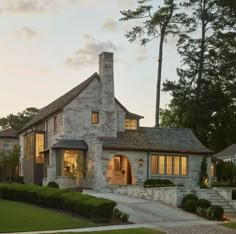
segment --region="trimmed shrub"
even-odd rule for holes
[[[149,179],[144,182],[144,186],[145,188],[160,187],[164,187],[175,186],[175,184],[171,181],[168,179]]]
[[[210,211],[210,217],[215,220],[221,220],[223,218],[224,210],[221,206],[213,205],[215,206],[211,206]]]
[[[205,209],[209,208],[211,205],[211,203],[206,199],[199,199],[197,202],[197,207],[199,207]]]
[[[236,190],[232,190],[232,200],[236,200]]]
[[[112,216],[113,212],[113,208],[116,206],[116,202],[106,199],[93,197],[93,196],[83,194],[76,192],[66,190],[58,189],[47,187],[42,187],[34,185],[10,184],[0,185],[0,194],[3,199],[6,199],[38,204],[44,206],[61,209],[65,210],[69,212],[78,214],[82,216],[94,219],[101,221],[105,221],[109,220]]]
[[[182,207],[184,207],[185,203],[189,200],[193,200],[198,201],[198,197],[194,194],[188,194],[184,196],[182,200]]]
[[[190,199],[189,201],[188,199],[184,205],[184,207],[183,207],[185,211],[193,213],[196,212],[197,208],[197,201],[195,200]]]
[[[52,181],[50,181],[47,185],[48,187],[55,188],[59,188],[59,186],[56,182]]]

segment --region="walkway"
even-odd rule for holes
[[[222,222],[209,221],[175,207],[169,206],[157,201],[153,201],[142,199],[129,197],[110,193],[103,193],[92,190],[84,190],[84,193],[92,195],[97,197],[101,197],[113,200],[117,202],[117,208],[124,212],[128,213],[130,216],[129,221],[130,221],[136,224],[143,224],[152,226],[171,234],[178,233],[185,234],[193,233],[200,234],[211,233],[218,234],[222,233],[227,234],[236,233],[236,231],[217,225],[215,225]]]

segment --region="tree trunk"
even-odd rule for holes
[[[159,123],[160,107],[160,101],[161,83],[161,77],[162,69],[163,51],[163,44],[164,42],[165,30],[161,30],[164,31],[164,32],[161,32],[159,46],[159,54],[158,65],[157,82],[156,99],[156,108],[155,123],[155,127],[157,128],[159,127]]]

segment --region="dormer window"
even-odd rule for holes
[[[135,119],[125,119],[125,129],[132,130],[137,130],[138,124],[137,120]]]
[[[92,112],[91,120],[92,124],[98,124],[99,120],[99,113],[97,112]]]

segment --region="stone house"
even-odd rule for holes
[[[41,110],[24,128],[19,131],[22,152],[21,167],[20,171],[26,183],[46,184],[51,181],[55,181],[62,187],[75,187],[76,183],[83,187],[94,188],[102,188],[112,185],[134,185],[142,183],[149,178],[167,178],[175,182],[190,186],[197,186],[200,167],[203,156],[207,156],[208,164],[208,171],[210,176],[211,152],[199,142],[190,129],[141,127],[139,123],[142,116],[130,112],[115,98],[114,93],[113,53],[103,52],[99,57],[99,74],[95,73],[86,80]]]
[[[15,145],[18,145],[18,137],[15,130],[9,129],[5,129],[7,130],[1,130],[0,133],[0,151],[8,152],[12,150]],[[2,181],[6,180],[7,176],[9,176],[9,170],[6,169],[8,168],[4,168],[0,166],[0,181]],[[18,171],[16,168],[16,171],[13,172],[13,174],[17,175]]]
[[[227,147],[223,150],[215,154],[213,157],[219,160],[228,161],[232,161],[236,166],[236,144],[233,144]]]

